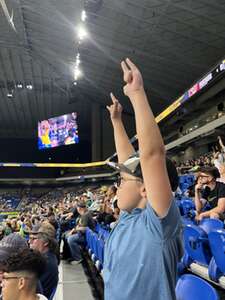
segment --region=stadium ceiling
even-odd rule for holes
[[[143,73],[146,87],[155,113],[159,113],[196,80],[205,73],[225,55],[225,42],[224,36],[225,28],[225,0],[123,0],[38,0],[0,0],[0,60],[0,137],[22,137],[33,136],[37,126],[37,121],[73,111],[78,111],[84,116],[88,117],[86,111],[91,103],[97,103],[104,107],[109,101],[109,92],[113,91],[119,96],[127,112],[132,112],[128,100],[122,96],[122,80],[119,62],[125,57],[130,57],[139,65]],[[79,52],[81,62],[80,67],[83,74],[77,81],[77,85],[73,85],[76,57]],[[78,31],[80,24],[87,29],[87,36],[79,44]],[[86,10],[87,18],[85,22],[81,21],[82,10]]]

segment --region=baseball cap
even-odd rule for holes
[[[56,233],[55,230],[55,229],[51,224],[47,223],[42,223],[41,225],[37,225],[33,227],[33,228],[29,233],[33,235],[45,235],[50,238],[55,238]]]
[[[2,262],[8,259],[8,258],[13,251],[17,251],[22,250],[28,248],[28,245],[26,241],[20,234],[16,233],[12,233],[7,236],[3,238],[0,242],[0,261]]]
[[[133,176],[143,179],[143,177],[140,162],[140,158],[138,153],[136,153],[133,155],[127,160],[122,164],[120,164],[112,162],[108,162],[108,165],[112,167],[119,172],[122,172],[127,173]],[[175,166],[172,161],[168,158],[166,156],[166,165],[169,178],[172,191],[176,191],[177,187],[178,187],[179,179],[177,171]]]

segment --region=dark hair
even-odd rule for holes
[[[86,204],[83,202],[78,202],[77,207],[82,208],[86,208]]]
[[[112,185],[110,188],[113,193],[116,194],[117,190],[117,189],[115,185]]]
[[[203,167],[198,170],[202,173],[203,173],[207,174],[211,176],[215,179],[219,178],[220,176],[220,174],[217,168],[215,167]]]
[[[178,186],[179,182],[179,178],[176,167],[172,161],[168,158],[166,158],[166,166],[167,170],[170,183],[172,191],[175,192]]]
[[[39,279],[46,267],[46,261],[42,254],[38,252],[31,249],[23,249],[25,250],[15,253],[14,253],[7,259],[5,269],[6,272],[27,272],[32,273]]]
[[[172,161],[168,158],[166,156],[166,166],[170,183],[171,188],[173,192],[175,192],[177,188],[179,183],[179,179],[176,167]],[[134,176],[138,177],[143,179],[143,177],[140,163],[139,163],[135,171]]]

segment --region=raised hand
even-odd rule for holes
[[[112,92],[110,95],[112,100],[112,104],[109,106],[107,106],[108,111],[110,112],[110,116],[112,121],[119,120],[121,120],[121,117],[123,109],[122,106],[113,94]]]
[[[198,191],[202,189],[203,188],[203,184],[201,178],[198,178],[197,183],[195,186],[195,190]]]
[[[121,67],[123,71],[123,77],[124,81],[126,84],[123,89],[124,90],[124,94],[129,97],[134,93],[138,91],[143,90],[143,81],[142,76],[139,70],[136,66],[131,60],[127,58],[126,60],[121,62]]]

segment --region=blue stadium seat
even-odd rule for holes
[[[96,223],[95,230],[96,234],[97,232],[98,234],[101,229],[101,225],[98,223]]]
[[[203,300],[201,299],[208,300],[220,300],[216,291],[209,283],[202,279],[196,276],[189,274],[185,274],[180,277],[177,283],[176,290],[176,294],[177,300]]]
[[[97,251],[97,255],[99,262],[100,260],[101,266],[103,266],[104,260],[104,244],[103,240],[99,239],[98,238]]]
[[[93,255],[94,253],[93,259],[94,261],[98,260],[98,236],[97,234],[93,232],[92,236],[93,242]]]
[[[181,191],[182,194],[184,194],[190,186],[194,184],[195,177],[193,176],[195,175],[183,175],[179,177],[179,187]]]
[[[53,290],[48,300],[53,300],[55,294],[57,289],[57,285]]]
[[[209,268],[209,277],[213,280],[217,282],[220,276],[225,275],[225,230],[223,229],[221,230],[217,230],[209,233],[209,240],[210,246],[213,256],[213,258],[210,263]]]
[[[217,230],[222,229],[224,228],[224,224],[221,220],[217,219],[204,218],[200,223],[199,226],[208,234],[213,231]]]
[[[195,210],[195,206],[194,202],[190,199],[186,198],[187,199],[182,198],[182,200],[180,200],[179,206],[180,212],[182,216],[188,216],[191,212],[191,211]]]
[[[185,217],[183,215],[181,218],[183,226],[184,225],[194,225],[195,224],[193,220]]]
[[[98,233],[99,238],[104,240],[105,241],[108,237],[110,234],[110,232],[109,231],[102,228],[101,227]]]
[[[87,246],[87,250],[90,250],[91,252],[91,241],[92,235],[91,237],[92,231],[88,228],[87,228],[85,233]]]
[[[196,262],[202,265],[207,266],[208,266],[212,256],[209,245],[208,238],[208,237],[205,231],[201,228],[195,225],[188,224],[184,229],[184,233],[185,255],[185,261],[183,261],[183,262],[187,268],[189,266],[191,262]]]

